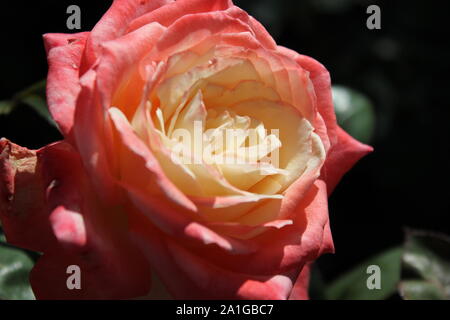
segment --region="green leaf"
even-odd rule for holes
[[[0,115],[7,115],[11,112],[17,107],[22,105],[26,105],[30,107],[34,110],[51,124],[55,126],[56,125],[51,116],[47,107],[45,91],[46,85],[46,80],[42,80],[37,82],[14,95],[12,99],[8,100],[0,101]]]
[[[407,233],[402,262],[402,280],[399,287],[400,293],[404,299],[413,300],[450,300],[450,239],[445,236],[421,231],[413,231],[409,230]]]
[[[55,123],[52,118],[49,112],[46,102],[43,98],[38,95],[32,94],[29,95],[22,98],[21,102],[29,106],[34,110],[40,115],[47,120],[50,124],[55,125]]]
[[[1,221],[0,223],[0,244],[6,242],[6,238],[4,234],[3,230],[1,226]]]
[[[46,80],[44,79],[45,80],[41,80],[33,84],[16,94],[15,97],[19,98],[27,96],[31,94],[38,94],[42,96],[46,95],[45,94],[46,84]]]
[[[420,280],[405,280],[400,283],[399,288],[400,293],[405,300],[443,300],[446,298],[442,295],[441,291],[435,284]]]
[[[13,101],[5,100],[4,101],[0,101],[0,116],[3,115],[7,115],[14,109],[14,105],[15,106]]]
[[[339,125],[353,137],[358,140],[365,143],[370,143],[374,133],[375,125],[375,115],[373,106],[370,100],[364,95],[352,89],[342,86],[333,86],[332,90],[335,109],[336,114]]]
[[[32,260],[24,251],[2,243],[0,243],[0,299],[7,300],[31,300],[35,299],[29,283],[29,273],[34,264]]]
[[[333,300],[381,300],[386,299],[396,293],[398,284],[400,277],[400,273],[402,249],[399,246],[388,250],[367,260],[342,276],[330,284],[326,290],[326,298]],[[367,281],[371,274],[367,272],[367,268],[372,265],[380,266],[381,285],[381,289],[369,289],[367,285]]]

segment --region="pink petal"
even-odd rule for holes
[[[165,28],[155,22],[144,26],[136,31],[127,34],[119,38],[102,43],[102,54],[95,67],[97,76],[96,80],[101,107],[106,112],[107,108],[114,106],[123,110],[132,116],[141,101],[147,74],[141,68],[140,62],[146,54],[148,54],[165,31]],[[81,107],[87,108],[90,106],[82,106]]]
[[[292,220],[275,220],[263,224],[254,226],[244,225],[239,223],[229,222],[216,222],[208,223],[207,225],[219,233],[229,235],[241,239],[250,239],[256,235],[273,230],[278,230],[293,224]]]
[[[105,115],[114,102],[120,103],[120,106],[132,114],[141,100],[144,82],[139,72],[139,62],[143,55],[149,52],[164,30],[159,24],[150,24],[120,38],[106,42],[101,45],[103,52],[93,69],[89,70],[81,79],[82,89],[79,96],[75,117],[75,136],[77,145],[87,169],[95,179],[105,201],[113,202],[121,198],[114,186],[115,177],[117,173],[116,153],[112,135],[110,119]]]
[[[253,17],[249,16],[249,23],[255,35],[255,36],[260,42],[263,46],[269,49],[275,49],[276,47],[276,43],[272,37],[267,31],[261,23],[255,19]]]
[[[312,267],[312,263],[307,263],[302,269],[295,283],[291,293],[289,297],[289,300],[309,300],[309,296],[308,292],[310,277],[310,272]]]
[[[133,20],[138,18],[143,15],[171,2],[173,0],[116,0],[93,29],[87,41],[86,48],[83,59],[83,63],[81,68],[83,73],[93,66],[98,57],[101,55],[102,48],[101,46],[104,42],[115,39],[122,36],[126,33],[128,27]]]
[[[204,256],[200,257],[183,248],[172,240],[161,235],[156,229],[152,230],[152,226],[147,224],[143,221],[135,221],[133,228],[135,241],[146,253],[147,258],[173,297],[179,299],[287,299],[292,286],[293,273],[279,274],[263,277],[237,272],[229,271],[211,263],[213,257]]]
[[[330,150],[323,168],[321,177],[326,181],[329,195],[332,192],[344,174],[349,170],[364,156],[373,151],[373,148],[369,146],[359,142],[346,133],[341,127],[337,127],[337,140]]]
[[[231,0],[178,0],[148,13],[134,20],[130,25],[127,32],[135,30],[145,25],[153,22],[157,22],[162,25],[167,27],[174,23],[178,19],[186,15],[225,10],[232,6]]]
[[[90,70],[80,79],[81,87],[81,91],[78,98],[75,116],[74,134],[76,146],[88,173],[98,191],[99,196],[107,203],[120,203],[123,197],[116,183],[116,163],[114,153],[112,149],[113,140],[112,136],[111,125],[108,118],[104,116],[105,110],[100,101],[101,97],[96,81],[97,74],[94,70]]]
[[[89,34],[87,31],[83,33],[69,34],[46,34],[43,36],[47,54],[49,69],[47,80],[47,100],[51,114],[64,136],[72,140],[72,128],[74,120],[74,115],[77,96],[80,91],[79,76],[79,70],[82,56],[86,41]]]
[[[224,34],[229,33],[235,33],[251,31],[250,27],[244,23],[229,14],[228,11],[217,11],[184,16],[174,22],[167,30],[158,42],[155,50],[157,50],[153,55],[149,57],[151,60],[158,59],[164,59],[172,54],[183,51],[198,44],[212,35],[220,33]]]
[[[38,261],[31,274],[31,282],[34,293],[38,299],[72,299],[76,298],[91,299],[99,298],[106,299],[129,298],[145,295],[150,287],[150,269],[138,250],[130,245],[125,213],[116,208],[107,208],[99,203],[85,173],[79,157],[70,144],[63,142],[53,144],[36,151],[29,151],[2,139],[1,144],[2,155],[0,159],[2,184],[2,197],[0,218],[4,224],[5,233],[9,242],[16,245],[43,252],[45,254]],[[66,271],[69,265],[77,265],[81,268],[82,290],[68,290],[66,283],[69,276]],[[3,198],[5,190],[7,197]]]
[[[310,78],[313,83],[317,101],[317,108],[325,123],[332,144],[336,143],[337,125],[332,96],[331,87],[331,79],[328,70],[321,64],[313,58],[299,54],[292,50],[279,46],[278,48],[280,52],[296,61],[302,68],[310,73]]]
[[[56,239],[52,232],[52,228],[48,220],[49,215],[45,198],[45,190],[49,181],[44,181],[42,170],[36,171],[36,167],[38,164],[37,152],[18,146],[3,138],[0,141],[0,217],[9,243],[25,248],[36,251],[43,251],[56,245]]]
[[[225,251],[212,248],[196,248],[195,253],[201,256],[206,256],[217,265],[232,271],[256,275],[268,275],[279,274],[292,270],[300,270],[305,263],[317,259],[321,254],[333,252],[333,245],[329,223],[326,186],[323,181],[317,180],[291,214],[294,223],[277,230],[268,231],[259,236],[245,242],[255,244],[257,250],[253,253],[248,255],[237,255],[231,256]]]
[[[331,90],[331,82],[329,73],[324,66],[312,58],[297,53],[289,49],[282,47],[278,47],[281,53],[296,60],[299,65],[310,73],[310,77],[314,85],[314,89],[317,97],[317,107],[320,114],[319,120],[326,124],[326,134],[330,142],[326,142],[324,138],[325,131],[316,122],[315,127],[320,128],[318,133],[329,147],[327,159],[322,170],[322,178],[326,181],[329,195],[344,174],[354,166],[357,161],[367,154],[373,151],[373,148],[357,141],[350,136],[341,128],[337,125]]]

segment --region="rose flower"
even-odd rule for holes
[[[327,198],[344,173],[372,149],[353,139],[337,125],[333,107],[329,72],[313,59],[277,45],[261,24],[228,0],[116,0],[91,32],[44,35],[49,65],[47,96],[50,112],[65,139],[35,151],[18,146],[5,139],[0,141],[0,216],[8,241],[12,244],[43,253],[29,276],[33,290],[38,299],[126,299],[130,298],[249,299],[306,299],[310,264],[320,255],[334,250],[328,216]],[[81,290],[68,290],[67,267],[77,265],[81,272]]]

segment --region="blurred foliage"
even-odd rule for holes
[[[381,300],[389,298],[397,292],[397,285],[400,278],[400,265],[402,250],[400,247],[396,247],[370,258],[332,282],[326,289],[325,294],[325,298],[333,300]],[[367,267],[373,265],[379,266],[381,270],[381,289],[377,289],[369,290],[367,286],[367,279],[371,275],[367,273]]]
[[[29,283],[29,274],[34,264],[33,260],[24,250],[11,246],[7,244],[1,226],[0,228],[0,300],[33,300],[34,296]]]
[[[319,270],[315,265],[311,274],[310,295],[312,299],[325,300],[380,300],[398,297],[408,300],[450,300],[450,239],[446,235],[408,229],[405,233],[406,238],[402,246],[391,248],[362,262],[330,283],[325,283]],[[380,289],[368,289],[367,281],[371,274],[367,268],[373,265],[378,266],[380,270]]]
[[[14,104],[10,101],[6,100],[4,101],[0,101],[0,115],[8,115],[14,108]]]
[[[42,117],[47,120],[49,124],[55,125],[55,123],[52,118],[48,110],[48,109],[45,98],[36,94],[30,94],[30,95],[23,97],[21,101],[25,104],[32,108],[34,110]]]
[[[358,140],[367,144],[371,142],[374,133],[375,125],[375,115],[373,105],[367,97],[353,89],[348,88],[344,86],[332,86],[335,111],[339,125],[352,136]]]
[[[5,116],[12,112],[14,109],[23,105],[30,107],[42,117],[48,121],[51,125],[55,125],[55,123],[51,117],[46,102],[45,90],[46,82],[45,80],[41,80],[20,92],[14,95],[12,99],[0,101],[0,114]]]
[[[402,280],[400,284],[400,293],[404,299],[413,300],[429,300],[433,299],[440,300],[450,300],[450,239],[445,236],[441,235],[415,231],[408,231],[402,259]]]
[[[2,243],[6,242],[6,238],[3,232],[3,230],[1,226],[1,221],[0,224],[0,243]]]

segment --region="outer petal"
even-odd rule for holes
[[[143,69],[140,73],[140,62],[145,55],[150,52],[157,41],[166,29],[157,23],[151,23],[133,32],[127,34],[117,39],[102,43],[103,52],[98,64],[95,68],[97,73],[97,84],[99,88],[99,94],[101,97],[101,107],[104,109],[114,106],[128,112],[127,115],[131,117],[140,103],[143,96],[144,86],[148,71]]]
[[[286,227],[285,232],[278,235],[273,235],[274,239],[266,238],[267,244],[256,260],[263,261],[273,261],[280,269],[285,270],[296,266],[300,267],[308,261],[312,261],[318,258],[321,254],[334,252],[334,248],[330,229],[328,213],[328,203],[325,183],[321,180],[317,180],[294,211],[297,217],[292,228]],[[277,261],[276,257],[281,247],[283,250],[283,255],[281,259]],[[270,263],[265,266],[270,268]]]
[[[134,20],[129,26],[128,31],[131,31],[153,22],[157,22],[167,27],[168,26],[181,17],[186,15],[199,13],[225,10],[232,6],[231,0],[178,0],[148,13]]]
[[[295,60],[302,68],[310,73],[310,78],[313,83],[317,101],[317,108],[326,125],[329,138],[332,145],[336,142],[337,129],[337,125],[332,96],[331,87],[331,79],[328,70],[320,63],[314,59],[305,55],[301,55],[294,51],[278,45],[278,50],[283,54]]]
[[[29,150],[16,145],[3,138],[0,141],[0,217],[9,242],[15,245],[35,251],[43,251],[50,247],[55,246],[56,240],[49,222],[48,217],[47,205],[43,194],[47,186],[44,183],[43,175],[36,151]]]
[[[216,266],[229,272],[266,277],[278,274],[286,274],[293,270],[299,272],[305,263],[317,259],[319,255],[334,251],[328,219],[326,184],[318,180],[295,210],[296,218],[293,225],[288,225],[280,229],[273,228],[260,236],[248,241],[257,246],[257,251],[244,255],[238,255],[213,247],[189,247],[193,255],[206,258]],[[137,224],[140,229],[140,246],[150,245],[151,234],[147,235],[141,224]],[[168,254],[162,249],[161,254]],[[160,259],[166,259],[162,255]],[[159,276],[163,277],[159,270]],[[150,228],[147,232],[151,233]]]
[[[312,58],[297,53],[289,49],[279,46],[280,52],[296,60],[299,65],[310,73],[310,77],[314,85],[315,92],[317,97],[317,106],[320,114],[319,121],[323,121],[326,125],[326,132],[318,132],[322,138],[326,133],[329,140],[328,156],[322,171],[321,177],[327,184],[328,195],[329,195],[345,173],[354,166],[357,161],[367,154],[373,151],[373,148],[359,142],[350,136],[341,128],[337,125],[331,90],[331,82],[329,73],[324,66]]]
[[[373,148],[369,146],[359,142],[346,133],[341,127],[337,127],[337,142],[332,147],[322,170],[322,178],[326,181],[327,185],[328,195],[332,192],[344,174],[349,170],[364,156],[373,151]]]
[[[106,203],[120,203],[122,198],[114,177],[115,157],[108,153],[111,147],[112,142],[111,132],[108,120],[104,115],[105,111],[101,104],[101,97],[96,80],[97,75],[94,70],[90,70],[80,79],[81,89],[77,102],[77,106],[75,114],[74,136],[77,148],[86,169],[90,176],[102,199]]]
[[[2,140],[1,144],[2,154],[0,162],[1,166],[2,188],[1,217],[8,241],[13,244],[45,252],[31,273],[31,283],[36,297],[40,299],[62,299],[81,298],[85,299],[106,298],[129,298],[144,295],[149,291],[150,283],[149,267],[138,250],[129,244],[126,217],[119,209],[106,208],[98,202],[85,174],[78,155],[69,144],[62,142],[51,145],[36,151],[30,151]],[[82,290],[68,290],[66,282],[68,277],[66,270],[69,265],[77,265],[81,268]]]
[[[290,272],[283,274],[260,277],[251,274],[229,271],[211,263],[210,257],[201,257],[190,252],[169,238],[165,237],[144,220],[140,220],[136,215],[136,220],[133,224],[133,233],[135,241],[146,253],[148,259],[173,297],[180,299],[287,299],[292,287],[292,283],[296,273]]]
[[[83,73],[89,69],[95,62],[101,53],[101,44],[107,41],[115,39],[122,36],[126,33],[128,27],[131,22],[142,15],[147,13],[173,1],[171,0],[115,0],[110,8],[96,25],[92,31],[86,45],[86,49],[83,60],[82,69]]]
[[[77,96],[80,90],[79,77],[79,69],[83,52],[87,38],[89,34],[87,31],[83,33],[69,34],[46,34],[43,36],[47,53],[49,68],[47,80],[47,100],[51,115],[58,125],[63,135],[71,139],[71,132],[74,120],[74,115]]]
[[[238,19],[232,14],[236,14],[237,9],[233,7],[225,11],[216,11],[184,16],[174,22],[166,31],[158,42],[154,50],[153,54],[147,58],[151,61],[161,59],[165,59],[170,55],[181,52],[198,44],[215,34],[236,33],[250,31],[250,27]]]
[[[76,108],[74,134],[77,146],[86,167],[94,178],[96,185],[101,192],[104,199],[108,202],[116,202],[120,197],[117,190],[114,186],[114,182],[117,171],[115,150],[112,140],[112,132],[109,118],[106,114],[112,103],[119,103],[118,107],[129,109],[133,112],[140,100],[144,82],[138,71],[138,61],[142,60],[142,55],[149,51],[164,29],[159,25],[155,23],[141,28],[120,38],[102,43],[103,53],[93,68],[83,75],[80,81],[81,89]]]
[[[309,288],[310,274],[312,263],[308,263],[308,264],[304,266],[298,277],[296,281],[289,297],[289,300],[309,300],[308,289]]]
[[[326,197],[325,184],[317,182],[315,187],[306,198],[302,208],[297,209],[298,217],[296,227],[291,229],[289,233],[279,234],[275,237],[266,239],[264,249],[248,256],[224,255],[216,255],[211,251],[203,250],[199,251],[191,247],[187,250],[174,239],[163,234],[141,215],[133,215],[132,230],[136,243],[146,252],[147,258],[163,282],[174,297],[196,299],[202,298],[215,299],[287,299],[290,294],[294,280],[298,278],[296,292],[291,298],[306,298],[306,271],[298,277],[298,271],[302,269],[304,263],[316,259],[319,254],[330,251],[332,246],[327,215],[318,215],[318,213],[326,213]],[[309,221],[305,226],[305,220]]]

